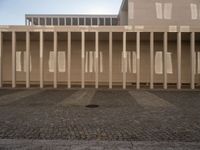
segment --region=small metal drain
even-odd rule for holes
[[[90,105],[86,105],[87,108],[98,108],[99,106],[100,105],[91,104]]]

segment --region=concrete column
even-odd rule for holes
[[[43,36],[43,31],[41,31],[40,34],[40,88],[43,88],[44,86],[44,78],[43,63],[43,46],[44,48],[43,41],[44,43]]]
[[[80,24],[80,20],[79,19],[81,18],[77,18],[77,23],[79,27]]]
[[[41,25],[40,20],[40,18],[37,18],[38,22],[38,25]]]
[[[68,88],[71,88],[71,32],[68,32]]]
[[[2,58],[3,44],[3,34],[0,30],[0,89],[2,86],[2,71],[3,73],[2,68]]]
[[[177,35],[177,89],[181,89],[181,43],[182,39],[181,41],[182,36],[181,38],[181,32],[178,32]]]
[[[84,18],[84,27],[86,24],[86,18]]]
[[[126,65],[127,60],[126,47],[126,32],[123,32],[123,63],[122,61],[123,65],[123,89],[126,89],[126,68],[125,70],[127,63]]]
[[[112,89],[112,69],[113,71],[112,66],[113,66],[112,62],[112,58],[113,56],[112,55],[113,51],[112,53],[113,45],[112,32],[109,32],[109,88]]]
[[[64,18],[64,26],[68,25],[67,24],[66,19],[68,18]]]
[[[29,25],[34,25],[33,20],[33,18],[31,18],[31,24]]]
[[[168,37],[167,32],[164,32],[164,45],[163,60],[163,72],[164,82],[164,86],[163,84],[164,89],[167,89],[167,57],[166,59],[167,55],[168,43]]]
[[[26,33],[26,88],[30,88],[30,33],[28,30]]]
[[[46,27],[47,23],[47,18],[44,18],[44,24]]]
[[[81,56],[82,61],[81,62],[82,66],[81,69],[82,67],[81,78],[81,88],[85,88],[85,32],[82,31],[81,33],[82,37],[82,42],[81,46],[82,44],[81,49],[82,47],[81,52],[81,54],[82,58]]]
[[[53,18],[51,18],[51,26],[53,26]]]
[[[96,67],[95,72],[95,88],[98,88],[99,86],[99,33],[97,32],[95,32],[95,38],[96,36],[95,41],[95,69]]]
[[[154,32],[151,32],[150,35],[150,89],[154,89]]]
[[[16,86],[16,34],[14,30],[12,33],[12,88],[15,88]]]
[[[100,18],[97,18],[97,24],[99,27],[100,23]]]
[[[57,37],[57,33],[55,30],[54,35],[54,88],[57,88],[57,39],[58,41]]]
[[[140,89],[140,32],[137,32],[137,39],[136,37],[137,43],[136,49],[137,53],[136,51],[137,55],[137,58],[136,65],[137,63],[137,67],[136,71],[137,69],[136,80],[136,88],[139,89]]]
[[[58,22],[58,26],[62,25],[60,23],[60,18],[57,18]]]
[[[191,89],[195,89],[195,32],[192,32],[191,35],[191,49],[190,47],[191,55],[190,53],[191,57]]]

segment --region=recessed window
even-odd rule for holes
[[[198,9],[197,4],[192,4],[194,3],[190,4],[191,10],[191,19],[193,20],[197,20],[198,18]]]
[[[96,68],[95,70],[96,67],[95,66],[95,56],[96,52],[94,51],[86,51],[85,56],[85,72],[87,73],[91,73],[95,72]],[[103,73],[103,53],[101,50],[99,53],[99,72],[102,73]]]
[[[156,15],[157,19],[163,19],[170,20],[172,17],[172,3],[160,3],[158,2],[155,4],[156,8]]]
[[[134,3],[132,2],[129,3],[128,14],[128,18],[130,19],[134,19]]]
[[[126,58],[127,62],[126,60],[125,65],[123,65],[123,56],[124,58],[123,54],[124,54],[122,51],[122,55],[121,60],[122,58],[121,63],[121,72],[125,71],[127,73],[131,73],[135,74],[136,72],[136,52],[134,51],[130,52],[132,51],[127,51],[125,54],[125,55],[127,59]]]

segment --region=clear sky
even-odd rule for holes
[[[0,25],[24,25],[25,19],[25,14],[118,14],[119,9],[122,2],[122,0],[0,0]]]

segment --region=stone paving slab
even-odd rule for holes
[[[10,94],[4,95],[0,97],[0,105],[6,105],[17,101],[30,96],[33,95],[37,94],[43,91],[44,90],[25,90],[23,91],[18,91]]]
[[[199,150],[200,148],[200,143],[196,143],[192,142],[188,143],[184,142],[185,143],[177,142],[139,142],[131,141],[127,142],[123,141],[76,141],[56,140],[10,140],[4,139],[6,140],[0,140],[0,149],[3,150],[7,149],[8,150]]]
[[[165,100],[147,91],[135,91],[131,90],[133,91],[129,91],[129,94],[133,97],[134,97],[138,104],[147,109],[150,109],[158,107],[165,108],[174,108],[173,104],[172,104]]]
[[[80,90],[76,92],[70,96],[65,99],[60,103],[57,105],[63,106],[67,106],[71,105],[78,106],[85,106],[90,104],[92,100],[93,96],[94,96],[96,91],[93,89],[87,89],[83,90]]]

